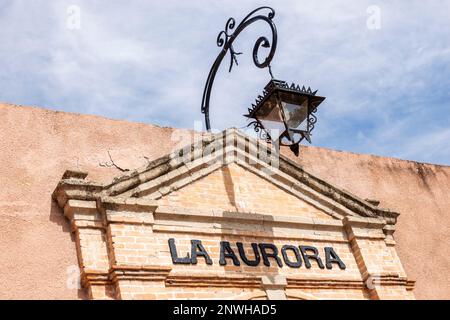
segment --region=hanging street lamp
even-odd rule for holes
[[[294,84],[288,85],[285,81],[281,81],[272,79],[265,88],[262,96],[260,95],[249,111],[247,117],[253,120],[249,125],[254,125],[256,131],[264,130],[264,137],[276,146],[282,145],[289,146],[294,153],[298,156],[299,152],[299,144],[304,138],[311,144],[311,133],[317,120],[314,114],[317,110],[317,106],[325,99],[324,97],[316,96],[316,92],[312,92],[310,88],[306,89]]]
[[[317,120],[315,113],[319,105],[325,98],[316,95],[316,91],[294,84],[288,85],[287,82],[274,79],[270,63],[275,53],[277,42],[277,31],[273,19],[276,11],[269,7],[260,7],[248,14],[236,28],[232,34],[231,32],[235,27],[236,23],[234,19],[230,17],[225,26],[225,30],[220,32],[217,38],[217,45],[222,48],[211,69],[204,90],[201,110],[205,115],[206,130],[210,131],[209,106],[211,91],[216,74],[221,63],[226,54],[230,52],[230,63],[229,72],[231,72],[234,63],[238,64],[237,57],[241,53],[234,51],[233,42],[242,30],[254,22],[261,21],[267,22],[272,32],[272,43],[264,36],[258,38],[253,48],[253,60],[255,65],[260,68],[268,68],[271,78],[270,82],[266,86],[246,115],[251,121],[248,126],[253,125],[256,132],[260,133],[260,137],[272,143],[278,151],[280,145],[289,146],[295,155],[299,156],[299,144],[304,138],[311,144],[311,133]],[[258,58],[258,51],[261,46],[270,50],[268,55],[262,63]],[[269,10],[267,16],[258,13],[263,10]]]

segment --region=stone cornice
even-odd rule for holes
[[[204,135],[202,140],[151,162],[144,168],[116,178],[112,183],[106,185],[93,183],[86,181],[86,173],[81,172],[67,171],[53,194],[53,198],[63,207],[69,199],[102,201],[106,199],[123,198],[137,199],[144,194],[156,199],[200,178],[226,164],[235,163],[266,179],[287,191],[299,197],[307,197],[312,204],[340,220],[349,215],[379,219],[388,224],[394,224],[399,214],[395,212],[377,207],[371,203],[332,185],[305,171],[301,166],[281,154],[278,160],[278,168],[274,169],[267,165],[275,151],[267,144],[249,137],[234,129],[230,129],[216,135],[208,134]],[[272,171],[269,176],[263,169]]]
[[[171,267],[161,266],[146,267],[134,266],[113,266],[108,273],[103,273],[92,271],[85,271],[82,275],[82,280],[84,285],[99,285],[97,284],[109,285],[114,284],[116,281],[123,280],[157,281],[164,282],[166,287],[193,287],[200,288],[204,287],[237,288],[261,288],[263,285],[263,275],[250,276],[238,275],[197,274],[194,272],[171,272]],[[295,276],[286,276],[285,289],[365,289],[366,283],[360,279],[348,278],[323,277],[305,276],[301,277]],[[408,281],[405,279],[392,276],[382,276],[374,278],[374,284],[387,285],[397,286],[395,285],[407,286],[408,290],[412,290],[414,286],[414,281]]]
[[[323,241],[348,242],[347,236],[343,234],[345,226],[353,226],[349,235],[375,239],[385,239],[389,235],[383,228],[390,226],[382,219],[348,216],[341,220],[311,217],[283,216],[275,216],[269,212],[261,213],[223,211],[215,209],[190,209],[182,207],[166,206],[158,206],[156,201],[136,198],[102,197],[96,201],[68,200],[64,207],[64,214],[71,222],[73,229],[82,228],[104,229],[111,223],[151,225],[154,233],[166,232],[179,233],[242,236],[246,236],[276,239],[287,239]]]
[[[121,280],[159,281],[164,282],[166,287],[218,287],[225,288],[229,287],[234,288],[261,288],[263,277],[262,275],[249,276],[239,275],[196,274],[195,272],[171,272],[172,268],[167,266],[154,266],[150,267],[134,266],[114,266],[106,273],[85,270],[82,275],[82,281],[84,285],[94,285],[103,284],[109,285]],[[352,278],[347,278],[303,276],[287,276],[285,285],[286,289],[365,289],[368,283],[368,279],[364,280]],[[415,281],[400,277],[395,274],[379,274],[371,277],[369,285],[398,286],[405,286],[409,291],[414,289]]]
[[[120,280],[130,280],[153,281],[165,281],[167,278],[172,268],[168,266],[135,266],[131,265],[127,266],[119,266],[115,265],[110,268],[109,272],[100,272],[93,270],[84,270],[81,275],[81,281],[84,286],[101,284],[106,285],[110,285]]]

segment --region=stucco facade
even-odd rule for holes
[[[0,174],[4,190],[0,195],[0,242],[1,298],[204,298],[213,296],[230,299],[294,298],[311,299],[334,298],[450,298],[448,245],[449,241],[450,167],[334,151],[304,146],[298,159],[286,152],[281,158],[278,175],[264,176],[263,163],[247,167],[236,154],[248,159],[255,155],[237,142],[247,139],[233,130],[226,132],[235,142],[220,163],[214,163],[193,151],[184,173],[171,163],[166,166],[157,162],[199,138],[194,132],[27,107],[1,105]],[[249,249],[251,243],[270,243],[279,248],[282,267],[277,266],[276,258],[270,258],[270,265],[236,266],[229,257],[226,265],[219,264],[220,244],[225,240],[237,254],[236,243],[241,242]],[[324,247],[332,247],[343,261],[345,269],[332,262],[332,268],[322,267],[313,259],[311,268],[302,267],[290,268],[280,254],[284,245],[316,247],[325,264]],[[201,240],[212,261],[200,256],[197,264],[175,264],[168,240],[173,238],[180,258],[190,251],[191,239]],[[82,266],[83,288],[78,289],[68,284],[72,266]],[[164,166],[163,174],[135,180],[158,166]],[[302,180],[305,176],[312,177],[315,187]],[[368,288],[366,279],[370,276],[374,280]]]

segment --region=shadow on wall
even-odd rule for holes
[[[71,229],[69,220],[65,218],[63,211],[58,205],[54,199],[51,199],[51,206],[50,210],[49,219],[51,222],[56,224],[61,227],[61,230],[69,236],[72,242],[73,246],[73,253],[77,256],[78,262],[77,268],[80,268],[81,264],[77,252],[75,234],[71,232],[70,228]],[[81,285],[80,277],[78,275],[77,277],[74,289],[69,288],[70,279],[68,278],[75,276],[68,271],[71,266],[61,266],[66,269],[64,272],[66,276],[65,283],[60,285],[66,286],[68,290],[77,290],[77,295],[78,299],[85,300],[89,300],[87,289],[83,288]],[[67,253],[61,252],[62,255]]]
[[[224,180],[226,193],[228,197],[228,199],[231,205],[236,208],[237,213],[239,210],[236,204],[236,197],[234,185],[230,170],[228,166],[226,165],[221,168],[222,174]]]

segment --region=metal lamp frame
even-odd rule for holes
[[[234,41],[244,29],[255,22],[260,21],[266,22],[269,26],[272,33],[272,37],[271,42],[264,36],[259,37],[254,44],[253,53],[253,61],[256,67],[261,68],[268,68],[271,78],[271,80],[264,90],[263,95],[258,96],[256,103],[252,105],[247,116],[255,119],[248,126],[254,125],[254,130],[260,134],[260,138],[270,141],[270,136],[261,123],[254,117],[255,111],[262,106],[267,99],[278,92],[285,92],[297,95],[308,96],[307,130],[292,130],[300,133],[301,137],[299,141],[292,141],[289,136],[287,124],[283,110],[281,111],[286,132],[279,140],[280,144],[289,146],[294,153],[298,156],[299,144],[305,137],[311,143],[310,135],[317,121],[316,113],[317,107],[325,98],[316,96],[317,91],[313,92],[310,88],[307,89],[294,84],[290,86],[284,81],[275,80],[271,68],[271,62],[274,56],[276,50],[278,37],[276,27],[273,21],[276,12],[270,7],[264,6],[256,9],[251,12],[236,26],[236,22],[234,18],[229,18],[225,25],[225,29],[218,34],[217,39],[217,45],[222,48],[211,68],[204,88],[201,107],[201,111],[205,117],[205,122],[207,131],[211,131],[210,116],[209,118],[211,92],[217,72],[224,58],[229,51],[230,59],[229,72],[231,72],[234,64],[238,65],[237,55],[243,54],[240,52],[236,52],[233,46]],[[260,61],[258,54],[260,47],[271,48],[263,62]],[[283,137],[287,137],[291,144],[282,143]],[[260,14],[264,9],[268,11],[267,15]]]

